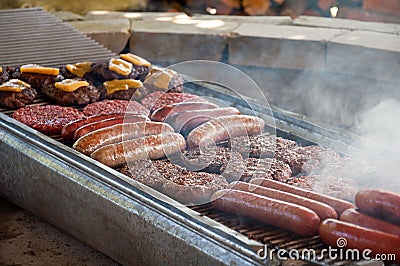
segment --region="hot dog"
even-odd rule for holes
[[[73,139],[76,140],[84,135],[96,130],[114,125],[126,123],[134,123],[144,121],[148,121],[149,119],[148,117],[144,115],[127,114],[124,116],[120,117],[116,117],[98,121],[91,123],[85,125],[77,129],[74,134]]]
[[[61,134],[63,139],[66,140],[72,140],[74,135],[74,132],[79,128],[87,124],[112,118],[120,117],[124,117],[126,115],[123,113],[117,113],[113,114],[106,114],[96,115],[88,117],[84,117],[80,119],[71,122],[65,125],[62,129]]]
[[[368,214],[395,224],[400,225],[400,195],[392,192],[376,189],[365,189],[359,191],[356,195],[355,200],[356,206],[359,208],[360,212]]]
[[[346,210],[352,208],[356,208],[352,203],[332,197],[324,195],[311,191],[303,189],[286,184],[276,181],[267,179],[259,178],[255,178],[250,181],[250,183],[266,187],[271,188],[290,193],[294,194],[321,202],[326,204],[332,207],[337,213],[339,215]]]
[[[229,116],[224,116],[213,119],[201,125],[190,132],[187,138],[188,146],[191,147],[198,147],[200,144],[205,146],[220,142],[234,137],[246,135],[252,135],[259,134],[263,131],[265,123],[263,119],[254,116],[244,115],[231,115]]]
[[[107,145],[94,151],[91,155],[92,158],[110,167],[116,167],[121,166],[126,163],[148,158],[153,159],[158,159],[170,154],[178,152],[182,150],[186,147],[186,142],[182,135],[175,133],[166,133],[164,134],[146,136],[113,144]]]
[[[349,209],[345,211],[340,215],[340,220],[371,229],[380,231],[400,236],[400,227],[380,219],[361,213],[354,209]]]
[[[241,215],[252,218],[259,221],[281,228],[291,231],[301,236],[309,237],[316,234],[321,220],[315,212],[307,208],[291,203],[289,203],[244,191],[225,189],[215,192],[211,199],[213,207],[220,210]]]
[[[233,182],[229,184],[229,188],[238,190],[245,191],[264,196],[278,200],[295,204],[306,207],[314,211],[320,217],[321,221],[327,218],[334,218],[334,219],[338,218],[336,211],[331,207],[326,204],[310,199],[293,194],[277,190],[256,185],[243,182]]]
[[[167,116],[171,116],[175,113],[183,111],[190,111],[195,110],[210,109],[217,108],[219,107],[215,104],[206,102],[179,102],[181,103],[177,103],[169,105],[164,106],[154,111],[150,117],[151,120],[154,121],[160,122],[164,122]]]
[[[379,254],[396,254],[396,261],[400,261],[400,237],[390,234],[362,227],[349,223],[333,219],[326,219],[321,224],[319,228],[319,234],[322,240],[330,246],[339,247],[344,247],[350,249],[357,249],[361,251],[368,249],[372,251],[372,255]]]
[[[177,133],[181,131],[187,133],[200,125],[213,119],[218,117],[230,115],[236,115],[240,114],[239,109],[232,107],[228,107],[224,108],[220,108],[199,110],[189,111],[183,111],[175,113],[171,116],[171,115],[164,121],[172,126]]]
[[[73,148],[84,154],[89,155],[96,150],[106,145],[115,143],[144,136],[151,135],[155,135],[163,133],[172,133],[173,129],[168,124],[157,122],[152,122],[149,121],[145,122],[130,123],[120,124],[97,130],[85,135],[80,138],[73,144]]]

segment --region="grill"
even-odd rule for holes
[[[27,9],[0,10],[0,48],[1,52],[0,57],[0,65],[3,66],[7,65],[16,67],[28,62],[50,66],[60,66],[68,63],[80,61],[97,61],[107,59],[113,56],[114,54],[94,41],[62,21],[39,8],[30,8]]]
[[[0,194],[27,209],[124,264],[140,263],[179,264],[183,261],[189,264],[227,264],[250,265],[282,263],[274,258],[259,260],[255,252],[267,244],[268,248],[290,250],[315,249],[317,255],[326,247],[318,237],[300,238],[286,231],[260,224],[252,220],[216,210],[209,204],[187,208],[151,189],[146,188],[114,170],[106,167],[72,150],[69,143],[60,143],[61,138],[57,136],[47,137],[11,119],[12,111],[1,109],[0,120],[0,165],[3,173],[0,182]],[[0,65],[18,66],[25,63],[35,63],[50,66],[58,66],[79,61],[109,60],[114,54],[51,15],[39,9],[0,10]],[[325,129],[289,115],[276,109],[273,113],[277,129],[276,135],[295,140],[305,145],[314,143],[346,149],[351,139],[346,134]],[[190,83],[185,91],[219,98],[246,113],[249,107],[247,103],[212,86]],[[315,261],[301,256],[296,259],[318,264],[345,264],[349,261],[332,261],[325,257]],[[252,109],[259,114],[265,114],[264,108],[253,104]],[[48,104],[40,95],[33,104]]]

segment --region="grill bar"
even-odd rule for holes
[[[28,62],[50,66],[59,66],[80,61],[93,61],[106,60],[116,55],[115,54],[62,21],[39,8],[29,8],[27,9],[0,10],[0,66],[11,66],[15,67]]]

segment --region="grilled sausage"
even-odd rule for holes
[[[77,129],[74,134],[73,139],[76,140],[84,135],[99,129],[119,124],[128,123],[134,123],[144,121],[148,121],[149,119],[148,117],[144,115],[127,114],[124,116],[120,117],[116,117],[98,121],[91,123],[85,125]]]
[[[146,136],[113,144],[107,145],[94,151],[91,155],[92,158],[110,167],[116,167],[121,166],[126,163],[148,158],[153,159],[158,159],[163,157],[183,150],[186,146],[186,142],[182,135],[175,133],[167,133],[163,134]]]
[[[145,122],[130,123],[120,124],[97,130],[85,135],[80,138],[73,144],[73,148],[82,153],[86,155],[89,155],[96,150],[106,145],[115,143],[144,136],[151,135],[157,135],[157,134],[173,132],[173,129],[168,124],[157,122],[152,122],[149,121]]]
[[[353,204],[347,201],[324,195],[311,191],[296,187],[276,181],[262,178],[255,178],[250,181],[250,183],[278,190],[294,194],[321,202],[326,204],[332,207],[337,213],[339,215],[346,210],[352,208],[356,208]]]
[[[188,133],[195,128],[204,123],[218,117],[230,115],[236,115],[240,114],[239,109],[232,107],[228,107],[224,108],[220,108],[199,110],[189,111],[183,111],[175,113],[171,116],[168,116],[166,120],[164,121],[172,126],[176,132],[183,132]]]
[[[151,121],[163,122],[167,117],[172,115],[178,112],[185,111],[201,110],[206,109],[210,109],[217,108],[219,107],[215,104],[206,102],[179,102],[181,103],[177,103],[169,105],[164,106],[154,111],[150,117]]]
[[[201,125],[190,132],[187,138],[188,146],[191,147],[198,147],[200,144],[205,146],[220,142],[234,137],[246,135],[252,135],[259,134],[263,131],[265,123],[263,119],[254,116],[244,115],[231,115],[229,116],[224,116],[213,119]]]
[[[360,191],[356,194],[355,201],[357,207],[359,208],[360,212],[368,214],[395,224],[400,225],[400,195],[392,192],[376,189],[365,189]]]
[[[356,249],[363,251],[368,249],[372,251],[372,255],[379,254],[396,254],[396,261],[400,261],[400,237],[390,234],[362,227],[349,223],[332,219],[326,219],[321,224],[319,228],[319,235],[324,242],[331,246],[343,248],[344,247],[350,249]]]
[[[340,220],[371,229],[380,231],[400,236],[400,227],[380,219],[361,213],[354,209],[349,209],[345,211],[340,215]]]
[[[274,199],[295,204],[306,207],[317,213],[321,220],[321,221],[328,218],[334,218],[334,219],[338,218],[336,211],[331,207],[326,204],[310,199],[293,194],[286,192],[281,191],[256,185],[243,182],[233,182],[229,184],[229,188],[249,192]]]
[[[66,140],[72,140],[75,132],[77,129],[87,124],[112,118],[120,117],[124,117],[126,115],[123,113],[116,113],[114,114],[106,114],[96,115],[88,117],[84,117],[80,119],[71,122],[65,125],[62,129],[61,134],[63,139]]]
[[[281,228],[291,231],[301,236],[309,237],[316,234],[321,220],[315,212],[307,208],[291,203],[289,203],[263,196],[243,191],[226,189],[215,192],[211,199],[213,207],[220,210],[241,215]]]

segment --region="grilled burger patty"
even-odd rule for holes
[[[84,116],[81,112],[76,109],[69,107],[63,107],[55,105],[48,105],[44,106],[29,106],[21,108],[15,111],[12,116],[15,119],[43,133],[47,135],[56,135],[61,133],[61,129],[68,123],[72,121],[80,118]]]
[[[228,181],[235,181],[239,180],[241,175],[245,170],[245,165],[242,156],[237,152],[231,151],[231,149],[224,147],[211,146],[205,149],[200,150],[199,148],[190,148],[186,150],[181,154],[175,156],[172,160],[175,163],[189,170],[196,171],[201,171],[218,174],[222,174]]]
[[[91,85],[81,87],[76,90],[72,92],[67,92],[56,88],[54,83],[52,83],[42,88],[42,92],[45,97],[59,105],[63,106],[78,105],[84,105],[98,101],[100,97],[100,93],[98,89]]]
[[[0,84],[0,106],[2,106],[13,109],[23,107],[33,102],[37,95],[36,90],[26,83],[20,80],[16,79],[8,79],[7,82]]]
[[[264,134],[253,136],[242,136],[230,139],[229,145],[232,149],[237,151],[241,153],[245,157],[263,158],[268,157],[274,157],[275,152],[293,148],[297,146],[295,142],[291,140],[281,138],[274,135]]]
[[[144,81],[145,78],[148,74],[150,70],[150,67],[146,66],[139,66],[133,65],[132,68],[131,72],[127,75],[122,75],[116,72],[109,69],[109,61],[104,61],[100,62],[92,63],[91,68],[91,72],[87,74],[87,78],[96,80],[99,82],[103,82],[108,80],[121,79],[134,79]]]
[[[36,97],[37,93],[35,89],[31,87],[25,89],[20,92],[16,92],[2,91],[0,93],[0,106],[3,106],[12,109],[24,107],[28,104],[32,103]]]
[[[245,158],[246,167],[246,171],[242,175],[241,180],[248,181],[254,178],[262,178],[271,179],[283,182],[287,182],[291,178],[292,172],[290,166],[282,161],[271,158],[255,159],[257,158]]]
[[[142,114],[147,115],[149,114],[149,110],[139,103],[134,101],[120,100],[103,100],[105,101],[96,102],[88,105],[83,108],[83,112],[86,116],[90,116],[104,114],[121,113]]]
[[[188,101],[193,102],[206,102],[206,100],[197,95],[186,93],[165,93],[160,91],[156,91],[148,95],[141,100],[141,103],[152,112],[155,110],[164,106],[176,103]]]
[[[182,203],[191,205],[208,201],[213,193],[221,189],[226,188],[228,184],[226,180],[220,175],[201,172],[195,172],[189,171],[170,162],[163,160],[157,160],[153,161],[147,160],[140,160],[128,165],[130,167],[124,166],[121,170],[122,173],[133,178],[134,179],[158,190],[175,199]]]

